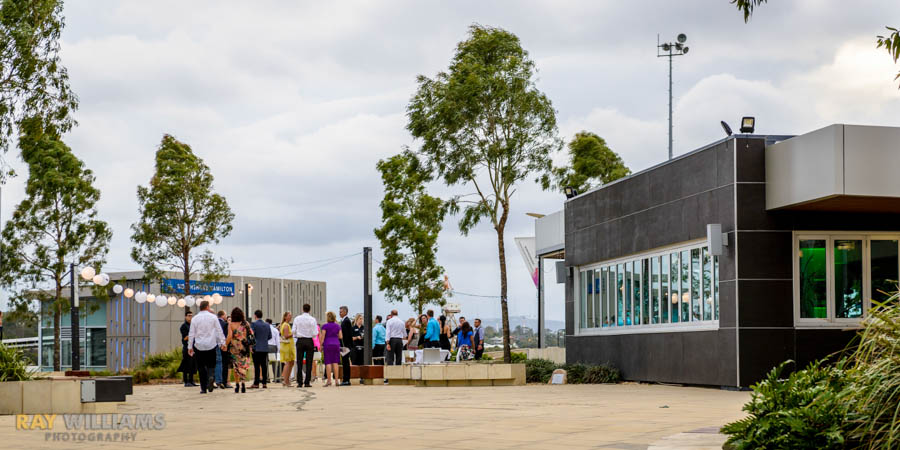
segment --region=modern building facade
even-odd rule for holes
[[[900,128],[835,125],[800,136],[735,135],[566,201],[564,212],[566,284],[567,361],[574,362],[609,363],[619,368],[626,379],[658,382],[745,387],[761,379],[771,368],[788,359],[802,366],[846,348],[871,307],[898,289],[900,262]]]
[[[89,289],[82,289],[79,296],[83,312],[80,316],[81,364],[83,369],[117,371],[137,366],[149,355],[172,350],[181,346],[180,327],[184,320],[184,308],[173,305],[159,306],[149,303],[138,303],[132,298],[125,298],[122,294],[114,295],[106,302],[92,297]],[[195,296],[216,293],[222,294],[223,302],[212,307],[230,314],[233,307],[241,307],[249,317],[257,309],[263,311],[264,317],[279,323],[284,311],[300,312],[304,303],[310,303],[314,317],[324,318],[326,303],[326,282],[239,276],[230,276],[215,283],[191,282],[191,293]],[[149,283],[143,280],[143,271],[109,273],[111,280],[109,287],[118,282],[125,288],[157,294],[184,296],[184,283],[176,273],[167,273],[162,284],[157,282]],[[45,318],[40,329],[41,348],[39,365],[44,370],[52,370],[53,346],[52,318]],[[71,331],[69,314],[64,314],[61,321],[61,366],[65,369],[71,367]],[[245,291],[247,285],[252,286],[248,296]],[[196,305],[191,308],[195,313],[198,309]]]

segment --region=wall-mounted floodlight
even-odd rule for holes
[[[721,256],[724,252],[724,247],[728,245],[728,235],[722,233],[722,229],[721,224],[707,224],[707,244],[710,254],[714,256]]]
[[[733,134],[732,130],[728,124],[724,121],[720,121],[721,126],[725,132],[726,134],[726,136],[730,136]]]
[[[742,118],[740,132],[743,133],[753,133],[755,129],[755,117],[748,117],[746,116]]]
[[[578,195],[578,194],[577,190],[573,187],[571,186],[567,186],[564,188],[564,192],[567,199],[570,199]]]

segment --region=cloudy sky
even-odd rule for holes
[[[502,27],[518,35],[538,66],[538,85],[553,101],[564,140],[581,130],[597,132],[636,172],[666,159],[667,63],[656,55],[657,33],[665,40],[686,32],[691,53],[675,60],[675,154],[683,153],[723,137],[718,120],[728,120],[735,129],[742,115],[756,115],[758,134],[799,134],[836,122],[900,126],[900,92],[892,79],[898,69],[884,52],[874,49],[874,38],[888,25],[900,25],[900,3],[893,1],[828,2],[812,0],[782,1],[761,7],[749,25],[727,0],[700,0],[675,2],[557,1],[349,1],[335,2],[69,1],[61,54],[82,105],[75,115],[80,125],[64,139],[95,173],[103,196],[98,209],[115,230],[107,270],[131,269],[129,227],[138,217],[135,186],[146,183],[153,171],[153,153],[165,132],[190,144],[212,169],[217,190],[225,195],[236,214],[233,233],[215,251],[234,260],[233,273],[327,281],[329,308],[344,304],[361,310],[360,256],[330,264],[248,271],[241,268],[279,266],[357,253],[364,246],[379,247],[372,231],[379,224],[382,189],[375,162],[416,144],[405,130],[405,107],[414,90],[416,74],[431,76],[446,68],[455,47],[472,23]],[[499,294],[495,234],[487,224],[463,238],[451,217],[441,237],[439,257],[457,291],[487,295]],[[511,315],[535,316],[535,289],[512,239],[533,234],[533,222],[525,212],[551,212],[562,208],[562,197],[524,182],[512,203],[513,213],[507,236]],[[459,297],[466,316],[499,317],[497,300]],[[24,175],[3,186],[2,220],[22,198]],[[548,284],[548,318],[563,320],[562,289]],[[469,192],[435,185],[433,190],[444,195]]]

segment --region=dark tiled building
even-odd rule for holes
[[[799,137],[736,135],[566,201],[565,210],[565,265],[570,268],[566,283],[567,361],[572,362],[608,362],[620,369],[625,379],[718,386],[749,386],[774,366],[788,359],[804,364],[846,348],[873,302],[897,290],[900,225],[900,128],[835,125]],[[717,246],[707,227],[720,225],[725,246]]]

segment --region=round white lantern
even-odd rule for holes
[[[119,293],[120,295],[123,291],[123,287],[121,285],[117,284],[116,283],[113,287],[113,292],[118,295]]]
[[[184,299],[182,298],[177,301],[177,306],[181,307],[185,307],[186,305],[186,303]]]
[[[195,302],[195,300],[192,296],[188,296],[184,298],[186,306],[191,307],[193,307]]]
[[[208,302],[210,305],[214,304],[212,301],[212,297],[209,295],[205,295],[203,298],[203,300]]]
[[[147,299],[147,294],[142,291],[138,291],[134,296],[136,302],[140,304],[144,303]]]
[[[106,273],[102,273],[100,274],[96,274],[92,279],[95,285],[96,284],[100,286],[106,286],[109,282],[109,277]]]
[[[161,294],[162,295],[160,295],[156,297],[157,301],[161,298],[163,302],[163,304],[166,304],[167,302],[167,298],[166,296]]]
[[[132,298],[135,294],[134,290],[130,288],[126,288],[124,291],[124,296],[127,298]]]
[[[168,305],[174,305],[177,303],[178,299],[174,296],[170,296],[167,300]]]
[[[82,278],[86,281],[89,281],[93,279],[93,278],[96,274],[95,270],[93,267],[87,266],[82,269],[81,274]]]
[[[167,305],[167,300],[165,296],[160,296],[155,298],[155,302],[158,307],[163,307]]]
[[[222,296],[218,293],[214,293],[212,296],[212,297],[214,304],[220,304],[222,301]]]
[[[146,296],[146,301],[150,303],[154,303],[156,299],[156,297],[154,294],[150,293],[149,292]]]

